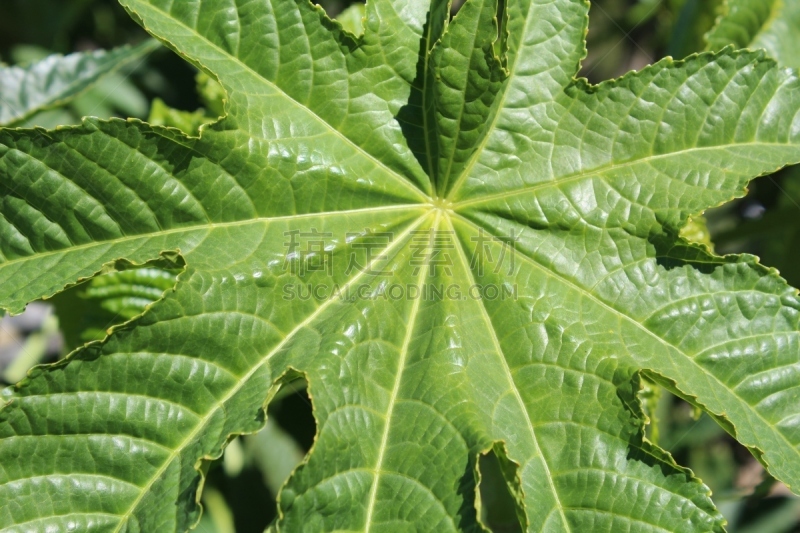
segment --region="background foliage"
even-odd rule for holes
[[[728,519],[731,532],[800,532],[800,500],[766,476],[754,458],[705,415],[698,418],[689,405],[656,388],[644,392],[651,417],[650,438],[674,454],[678,463],[688,466],[712,488],[717,505]],[[282,483],[313,443],[315,427],[303,381],[297,381],[272,402],[270,422],[262,432],[233,441],[221,459],[211,466],[203,499],[207,511],[199,530],[209,532],[261,532],[274,518],[274,497]],[[17,382],[31,365],[59,357],[87,340],[102,337],[106,328],[135,316],[144,305],[159,298],[161,290],[169,288],[181,265],[160,263],[70,289],[53,301],[55,311],[48,305],[32,305],[26,314],[0,321],[0,376],[5,383]],[[595,82],[636,70],[667,55],[679,58],[706,48],[703,36],[712,26],[722,0],[594,0],[588,42],[589,55],[583,65],[583,75]],[[40,113],[29,123],[47,127],[77,122],[83,115],[137,117],[189,130],[219,114],[219,94],[185,62],[163,48],[109,76],[67,106]],[[114,0],[3,0],[0,4],[0,61],[21,66],[53,53],[109,48],[143,41],[147,37]],[[710,236],[718,253],[749,252],[761,256],[764,263],[778,268],[792,285],[800,286],[800,174],[800,169],[790,168],[757,181],[745,199],[707,213],[708,231],[701,224],[694,228],[700,241]],[[519,526],[505,493],[491,489],[497,466],[490,456],[484,460],[486,519],[496,531],[516,531]],[[330,0],[319,2],[334,16],[350,6],[350,0]],[[173,114],[168,108],[184,110],[186,114]]]

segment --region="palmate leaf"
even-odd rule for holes
[[[178,250],[187,264],[173,291],[134,321],[54,366],[40,367],[3,396],[0,430],[0,528],[10,531],[69,527],[89,531],[184,531],[198,521],[202,462],[217,456],[232,435],[255,431],[264,424],[264,407],[285,378],[306,374],[319,428],[314,448],[280,493],[278,528],[285,531],[471,531],[481,529],[475,510],[478,455],[494,448],[528,531],[722,531],[722,520],[701,483],[643,437],[643,415],[637,399],[640,371],[705,409],[795,491],[800,484],[799,300],[796,291],[750,256],[717,257],[677,236],[689,217],[742,194],[749,179],[800,160],[800,86],[796,76],[755,52],[726,51],[658,64],[596,87],[573,79],[584,51],[588,4],[580,0],[469,0],[451,22],[445,2],[373,0],[366,9],[364,35],[357,40],[305,0],[215,1],[123,0],[123,4],[148,31],[220,81],[228,93],[227,118],[204,127],[199,138],[135,121],[85,119],[82,126],[54,131],[0,130],[2,306],[13,312],[122,258],[138,264]],[[442,297],[389,297],[408,286],[448,288]],[[291,244],[300,233],[311,236],[300,249]]]
[[[13,66],[0,68],[0,126],[19,126],[38,113],[45,110],[60,106],[89,89],[105,76],[115,72],[123,65],[140,60],[159,46],[156,40],[148,40],[136,46],[119,48],[111,51],[78,52],[67,56],[53,55],[26,67]]]

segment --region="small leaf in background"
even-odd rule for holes
[[[0,329],[2,336],[0,343],[0,351],[5,352],[0,359],[0,367],[2,382],[10,384],[16,383],[25,377],[30,368],[45,361],[49,354],[50,358],[61,351],[61,341],[59,335],[59,320],[52,312],[51,307],[40,304],[31,304],[29,311],[25,317],[0,317]],[[25,338],[17,333],[21,330],[27,330],[31,332]],[[26,325],[22,324],[23,320],[30,323]]]
[[[725,0],[672,0],[673,7],[672,16],[672,27],[664,54],[677,58],[681,58],[705,50],[707,45],[706,35],[716,23],[721,7]]]
[[[706,36],[709,50],[718,50],[731,44],[738,48],[765,49],[769,55],[781,64],[796,68],[800,67],[800,58],[796,52],[800,47],[800,3],[795,0],[726,0],[721,7],[721,15],[717,24]]]
[[[363,20],[366,15],[365,5],[362,3],[354,3],[339,14],[336,18],[342,25],[345,30],[357,37],[361,36],[364,31],[364,27]]]
[[[710,251],[714,251],[714,245],[711,239],[711,235],[708,229],[707,222],[703,216],[698,216],[690,218],[685,226],[681,229],[680,236],[690,242],[704,245]]]
[[[271,418],[269,418],[264,428],[256,434],[244,437],[245,448],[263,474],[265,483],[272,493],[277,497],[282,486],[305,456],[304,450],[300,448],[296,441]]]
[[[222,494],[214,488],[207,488],[203,494],[202,503],[205,508],[206,512],[196,530],[201,533],[236,533],[235,523],[233,515]]]
[[[196,83],[197,89],[200,99],[207,111],[208,116],[216,118],[224,116],[224,103],[226,99],[226,94],[224,88],[215,80],[203,72],[199,72],[196,76]]]
[[[201,109],[191,112],[178,110],[168,107],[161,99],[155,98],[152,103],[148,122],[154,125],[170,127],[179,129],[188,135],[197,136],[201,125],[212,122],[216,119],[207,116],[205,110]]]
[[[137,46],[125,47],[112,51],[79,52],[65,56],[49,56],[37,61],[26,67],[8,66],[0,67],[0,126],[46,125],[36,121],[36,114],[62,105],[77,98],[79,113],[110,116],[109,106],[115,104],[133,116],[142,115],[147,109],[147,101],[121,77],[113,73],[123,66],[139,62],[159,46],[156,41],[150,40]],[[81,95],[94,88],[95,93],[85,100],[81,100]],[[29,46],[27,56],[32,57],[33,51]]]
[[[121,262],[116,266],[117,270],[96,276],[84,283],[71,288],[56,295],[47,301],[55,307],[61,323],[68,349],[72,350],[88,342],[103,339],[108,335],[111,328],[130,320],[141,314],[151,305],[163,297],[165,293],[174,288],[181,266],[166,257],[142,266],[132,265]]]

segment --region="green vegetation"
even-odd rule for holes
[[[135,22],[196,69],[192,104],[175,109],[166,81],[152,71],[129,89],[152,100],[147,120],[110,118],[60,116],[57,129],[31,128],[46,112],[69,109],[92,91],[113,95],[105,80],[157,50],[153,40],[104,52],[81,52],[0,69],[0,277],[0,307],[13,315],[40,298],[53,303],[70,353],[53,364],[35,366],[44,350],[15,361],[0,397],[0,530],[161,531],[418,531],[724,531],[786,531],[796,519],[800,468],[800,296],[778,273],[748,254],[717,255],[759,245],[765,234],[797,235],[796,184],[760,217],[743,216],[722,205],[745,195],[751,179],[768,174],[773,184],[788,183],[800,158],[800,82],[793,64],[800,1],[728,1],[701,6],[695,2],[637,2],[623,24],[659,26],[650,50],[698,52],[680,60],[669,58],[595,85],[580,76],[590,9],[583,0],[469,0],[457,9],[441,1],[378,0],[344,9],[339,22],[307,0],[211,1],[119,0]],[[750,500],[737,499],[734,460],[723,430],[752,453],[766,473]],[[773,490],[786,498],[743,520],[743,509]],[[795,249],[788,238],[767,246],[776,262],[790,265]],[[586,63],[594,73],[607,69],[601,56]],[[50,318],[37,335],[51,335],[56,323]]]

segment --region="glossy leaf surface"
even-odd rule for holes
[[[750,256],[717,257],[678,236],[690,217],[743,193],[748,180],[800,159],[800,81],[756,51],[703,54],[681,62],[665,61],[597,87],[573,80],[584,50],[588,5],[580,0],[469,0],[451,21],[444,1],[375,0],[366,7],[363,36],[356,38],[305,0],[219,1],[123,0],[123,4],[148,31],[220,81],[228,95],[226,119],[203,127],[200,137],[135,121],[85,120],[82,126],[50,132],[0,129],[1,305],[12,311],[102,270],[120,257],[137,264],[177,251],[187,263],[174,291],[101,343],[91,344],[58,365],[36,369],[14,389],[5,391],[0,416],[0,502],[0,527],[10,531],[73,525],[87,531],[185,531],[198,521],[201,461],[218,456],[231,435],[255,431],[264,424],[264,408],[284,377],[306,375],[319,430],[313,449],[280,493],[278,528],[285,531],[480,531],[476,512],[478,455],[497,450],[528,531],[722,531],[722,520],[703,485],[643,437],[644,416],[637,398],[640,371],[707,410],[789,485],[800,487],[799,301],[796,291]]]

